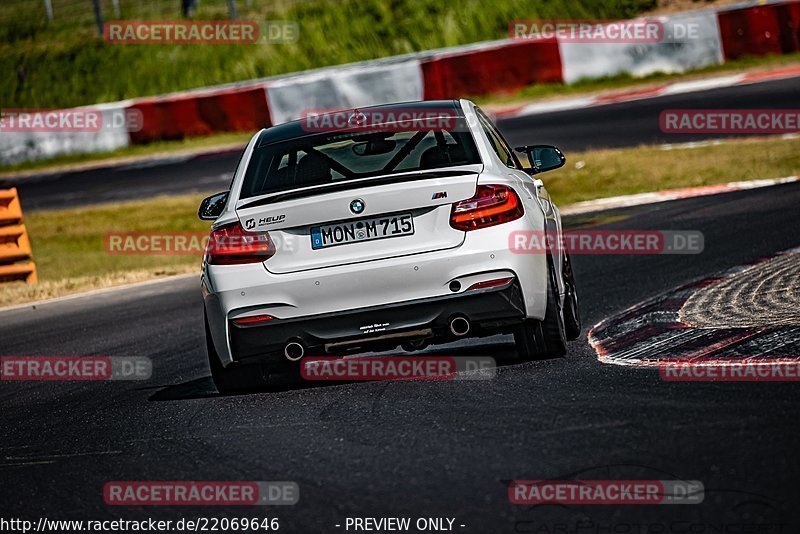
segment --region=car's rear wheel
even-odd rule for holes
[[[233,366],[226,368],[222,364],[213,343],[210,332],[207,319],[206,318],[205,325],[206,345],[211,376],[215,386],[219,393],[226,394],[262,389],[267,386],[267,382],[261,373],[261,369],[257,366]]]
[[[563,312],[566,335],[566,340],[571,341],[577,339],[581,333],[581,327],[580,310],[573,268],[569,254],[565,251],[563,271],[563,279],[565,287],[564,308]]]
[[[561,357],[566,354],[566,330],[563,311],[558,296],[554,269],[551,260],[548,256],[547,297],[547,304],[545,317],[543,321],[527,320],[515,330],[514,335],[515,344],[519,358],[523,360],[538,360]]]

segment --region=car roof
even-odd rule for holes
[[[464,113],[459,100],[430,100],[426,101],[416,101],[395,103],[338,110],[327,113],[321,113],[314,117],[324,123],[325,116],[331,118],[342,117],[346,118],[352,116],[355,112],[384,111],[390,110],[395,113],[412,111],[435,110],[451,112],[457,117],[464,117]],[[305,126],[307,119],[302,118],[296,120],[276,125],[262,131],[255,146],[260,147],[283,141],[309,136],[320,132],[312,132]],[[335,120],[330,123],[337,123]],[[347,131],[346,128],[340,131]]]

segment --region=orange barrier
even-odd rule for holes
[[[0,190],[0,284],[9,282],[22,281],[29,284],[37,283],[36,264],[32,262],[32,251],[30,241],[25,227],[22,223],[22,211],[16,187],[9,190]]]
[[[7,265],[8,266],[0,266],[0,284],[11,282],[17,282],[21,281],[30,284],[37,284],[37,279],[36,268],[33,262],[28,263]]]
[[[0,190],[0,225],[17,224],[22,221],[22,212],[16,188],[6,190]]]
[[[32,252],[29,239],[24,225],[14,225],[12,226],[0,227],[0,263],[7,263],[14,262],[31,258]]]

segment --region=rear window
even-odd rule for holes
[[[255,148],[245,176],[240,198],[248,198],[265,194],[318,185],[333,184],[350,180],[455,166],[481,163],[471,132],[461,123],[451,130],[421,130],[374,132],[332,132],[306,136]]]

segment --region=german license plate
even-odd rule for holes
[[[410,213],[404,213],[364,219],[360,219],[315,227],[311,227],[311,239],[312,249],[317,249],[346,244],[410,235],[414,234],[413,218]]]

